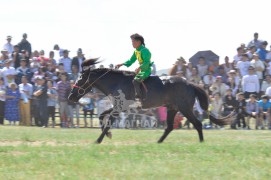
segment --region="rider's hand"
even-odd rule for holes
[[[135,71],[136,75],[137,74],[141,71],[141,68],[139,66]]]
[[[115,69],[119,69],[123,64],[117,64],[115,67]]]

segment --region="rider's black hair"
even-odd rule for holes
[[[145,46],[144,40],[143,36],[140,35],[136,33],[134,35],[133,33],[130,37],[130,38],[135,40],[139,40],[141,43],[142,44]]]

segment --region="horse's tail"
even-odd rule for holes
[[[193,86],[195,90],[196,97],[198,98],[200,105],[201,108],[206,111],[208,110],[209,103],[208,98],[208,96],[205,91],[201,88],[195,85],[193,85]]]
[[[195,89],[195,93],[199,101],[200,105],[202,109],[208,112],[209,118],[211,122],[216,124],[220,126],[224,125],[228,125],[231,124],[231,123],[235,117],[235,113],[234,111],[226,117],[218,118],[211,114],[210,113],[208,109],[209,103],[208,96],[205,91],[201,88],[195,85],[193,85],[194,89]]]

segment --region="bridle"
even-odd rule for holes
[[[111,71],[111,69],[110,69],[107,71],[96,79],[96,80],[91,83],[90,84],[89,81],[91,72],[89,73],[88,78],[85,82],[81,87],[76,85],[73,85],[74,88],[78,88],[78,94],[80,95],[84,95],[86,91],[89,87],[91,87],[101,78]],[[88,85],[86,88],[82,88],[88,83],[89,83]],[[79,81],[77,80],[75,84]],[[82,93],[79,92],[82,91]]]

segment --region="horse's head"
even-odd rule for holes
[[[96,59],[89,59],[84,61],[81,66],[82,67],[82,71],[80,77],[79,76],[75,83],[75,84],[71,90],[69,95],[68,99],[74,102],[78,102],[78,100],[90,91],[91,91],[92,87],[93,84],[96,78],[97,78],[94,71],[92,71],[92,67],[96,64],[99,63],[98,58]]]

